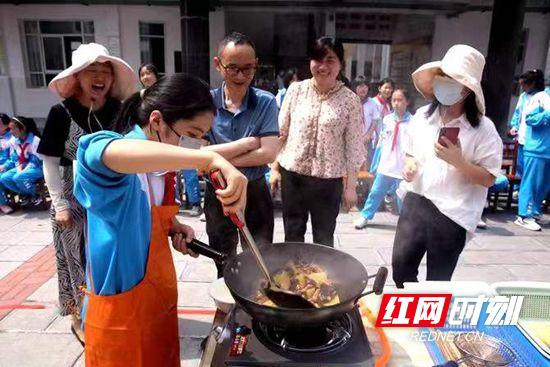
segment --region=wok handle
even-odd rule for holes
[[[368,279],[375,277],[373,278],[375,278],[373,286],[373,289],[367,292],[361,294],[356,298],[356,302],[361,298],[369,294],[374,293],[378,295],[382,294],[387,277],[388,273],[387,269],[388,268],[381,266],[375,276],[369,276]]]
[[[214,249],[208,245],[196,239],[192,239],[192,241],[186,246],[190,249],[196,253],[207,257],[213,260],[219,264],[224,264],[227,259],[227,255]]]

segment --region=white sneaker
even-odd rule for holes
[[[486,229],[487,227],[487,223],[482,219],[481,218],[477,225],[477,228],[482,229]]]
[[[359,217],[353,222],[355,229],[359,229],[358,230],[366,228],[368,224],[368,220],[362,217]]]
[[[541,227],[536,222],[534,218],[524,218],[518,217],[516,221],[514,223],[517,225],[529,230],[534,231],[541,231]]]

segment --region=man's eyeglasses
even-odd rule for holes
[[[253,75],[255,72],[257,68],[257,66],[253,66],[239,67],[232,65],[228,66],[224,65],[220,60],[219,63],[226,72],[231,76],[236,76],[241,72],[244,76],[248,77]]]

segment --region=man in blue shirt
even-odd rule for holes
[[[246,222],[256,242],[260,244],[272,243],[274,223],[272,198],[264,176],[268,169],[267,164],[274,161],[278,152],[278,110],[275,98],[271,93],[250,87],[258,63],[253,42],[245,35],[235,32],[224,38],[220,43],[217,57],[212,61],[224,80],[221,87],[211,91],[218,111],[213,126],[207,137],[211,144],[204,149],[215,150],[243,172],[248,179],[247,196],[247,207],[245,213]],[[205,195],[205,203],[206,229],[211,247],[230,255],[235,255],[238,238],[237,229],[225,215],[212,187],[208,184]],[[223,277],[223,268],[218,265],[218,277]]]

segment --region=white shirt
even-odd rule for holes
[[[467,177],[458,171],[455,167],[436,157],[434,147],[435,142],[438,138],[439,130],[442,125],[438,109],[428,118],[424,117],[429,106],[425,106],[418,109],[408,126],[408,134],[409,140],[406,146],[405,151],[419,162],[419,170],[415,180],[410,183],[402,181],[400,191],[412,191],[427,198],[446,216],[469,232],[473,234],[481,217],[487,194],[487,188],[480,185],[472,184]],[[501,172],[503,146],[502,141],[492,121],[485,116],[481,118],[479,126],[475,128],[471,126],[464,115],[444,126],[460,128],[459,137],[462,148],[462,153],[466,161],[484,168],[495,177]]]
[[[363,105],[362,104],[363,110],[364,123],[363,128],[363,134],[366,134],[372,126],[373,121],[380,119],[379,108],[372,98],[367,98]]]
[[[407,111],[403,119],[399,124],[399,128],[395,146],[392,150],[395,128],[395,121],[397,117],[395,113],[387,115],[383,120],[383,125],[378,146],[381,150],[380,161],[376,172],[387,176],[402,179],[402,173],[404,169],[404,159],[405,157],[404,146],[408,140],[407,135],[408,126],[412,115]]]
[[[153,198],[155,206],[161,206],[164,198],[164,193],[165,181],[163,173],[148,173],[146,174],[137,174],[140,181],[142,191],[144,191],[147,195],[149,206],[153,206],[153,203],[151,203],[151,197]]]

